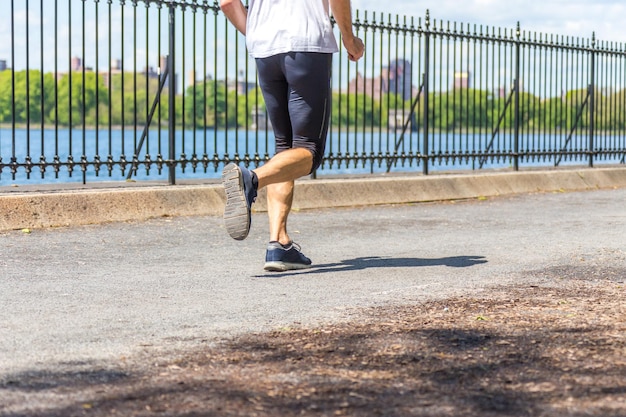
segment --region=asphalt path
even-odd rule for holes
[[[222,338],[289,326],[298,323],[309,325],[358,318],[360,308],[383,305],[418,303],[433,299],[486,291],[498,285],[558,284],[571,277],[626,280],[626,189],[563,193],[544,193],[465,201],[294,212],[290,219],[291,234],[315,264],[311,270],[283,273],[266,273],[262,270],[267,236],[267,215],[255,212],[250,237],[241,243],[228,238],[219,217],[164,218],[143,222],[11,232],[0,234],[0,382],[20,373],[50,371],[69,366],[101,366],[135,355],[163,355],[213,344]]]

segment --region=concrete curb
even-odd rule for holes
[[[626,167],[585,169],[563,169],[547,171],[499,172],[421,176],[377,176],[357,178],[302,180],[298,182],[293,208],[298,210],[385,204],[399,204],[473,198],[535,192],[570,191],[626,187]],[[223,213],[224,193],[220,183],[168,186],[132,186],[67,190],[22,192],[18,191],[0,191],[0,230],[73,226],[111,222],[137,221],[166,216],[218,216]],[[261,192],[253,210],[266,211],[265,193]]]

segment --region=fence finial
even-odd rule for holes
[[[428,29],[430,25],[430,14],[429,9],[426,10],[425,23],[425,27]]]
[[[592,48],[595,48],[596,42],[596,36],[595,32],[596,31],[592,32]]]

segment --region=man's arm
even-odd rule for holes
[[[230,22],[243,34],[246,35],[246,29],[247,11],[241,0],[221,0],[220,5],[221,9]]]
[[[333,16],[339,27],[343,43],[348,53],[349,59],[353,61],[356,61],[362,57],[364,52],[364,45],[361,39],[355,36],[353,32],[351,8],[350,0],[330,0],[330,5]]]

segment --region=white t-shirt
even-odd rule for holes
[[[293,52],[310,52],[333,53],[338,51],[337,43],[332,28],[329,15],[329,5],[328,0],[250,0],[249,3],[246,32],[246,42],[249,54],[255,58],[263,58],[282,53]]]

